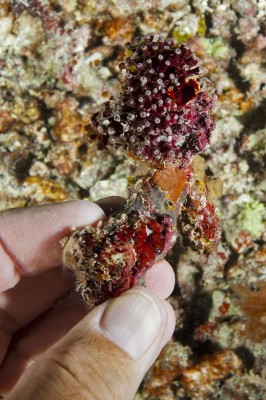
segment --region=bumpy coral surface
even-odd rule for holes
[[[135,188],[131,188],[131,195],[122,211],[111,217],[96,227],[87,227],[75,230],[71,237],[63,242],[64,250],[64,264],[75,272],[78,287],[87,303],[91,306],[98,304],[111,297],[116,297],[122,292],[133,286],[157,260],[165,256],[174,243],[177,237],[176,224],[178,205],[166,199],[166,193],[157,185],[153,181],[153,175],[145,177],[139,177],[133,184]]]
[[[209,94],[206,87],[208,82],[200,77],[201,71],[198,65],[198,58],[186,44],[176,47],[173,40],[162,37],[148,36],[144,38],[138,38],[136,44],[126,43],[125,63],[120,65],[123,77],[121,94],[116,98],[112,98],[105,105],[103,110],[93,116],[92,121],[93,130],[89,129],[89,138],[96,139],[100,149],[111,148],[119,148],[128,153],[131,157],[150,162],[155,165],[162,164],[173,164],[183,166],[190,162],[193,155],[204,151],[209,143],[214,124],[210,114],[213,104],[213,96]]]
[[[111,218],[103,228],[99,228],[88,227],[80,231],[76,231],[71,237],[66,245],[64,253],[64,259],[65,265],[72,268],[76,275],[78,283],[78,287],[87,303],[92,306],[100,303],[111,297],[116,297],[122,292],[132,287],[145,273],[154,263],[157,260],[165,255],[175,240],[176,235],[172,220],[168,215],[154,214],[149,216],[143,215],[139,212],[133,212],[128,215],[121,214],[115,218]]]

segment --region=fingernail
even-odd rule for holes
[[[160,333],[161,329],[166,325],[166,311],[161,301],[142,287],[137,289],[132,289],[121,296],[111,301],[107,306],[101,318],[100,326],[104,333],[110,340],[127,353],[134,359],[141,357]]]

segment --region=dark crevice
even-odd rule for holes
[[[2,89],[1,87],[1,94],[2,100],[4,100],[6,102],[13,102],[14,100],[15,95],[8,89],[3,87]]]
[[[208,318],[213,304],[211,295],[208,293],[204,293],[200,295],[199,295],[194,303],[193,308],[193,314],[192,312],[193,318],[193,327],[196,328],[203,324],[204,322],[208,321]]]
[[[57,13],[58,13],[62,12],[62,6],[61,8],[60,4],[52,4],[53,10]]]
[[[114,61],[117,62],[118,58],[119,60],[119,55],[121,51],[122,47],[118,45],[114,45],[116,46],[113,46],[113,50],[112,52],[108,57],[104,58],[101,64],[102,66],[107,67],[110,69],[110,65],[108,65]],[[108,80],[112,80],[117,77],[120,76],[120,72],[115,70],[112,68],[111,67],[112,73],[112,74],[108,79]]]
[[[38,100],[38,106],[41,116],[40,114],[40,119],[44,120],[45,122],[45,126],[47,130],[47,134],[50,140],[53,142],[55,141],[51,134],[51,130],[48,122],[49,118],[53,116],[53,112],[55,111],[49,108],[48,108],[45,102],[39,99]]]
[[[231,251],[230,255],[229,256],[227,261],[224,266],[224,277],[226,281],[227,272],[230,267],[236,263],[239,257],[239,254],[235,252],[231,246],[229,246]]]
[[[79,160],[83,160],[87,158],[88,144],[86,143],[82,143],[78,148],[78,150]]]
[[[241,136],[246,133],[249,132],[253,132],[257,130],[264,129],[266,122],[266,99],[263,99],[261,103],[255,108],[253,108],[249,110],[237,119],[244,125],[244,128],[241,133]]]
[[[87,95],[88,96],[84,96],[76,97],[79,102],[79,108],[81,109],[86,106],[91,104],[92,102],[93,104],[93,99],[92,97]]]
[[[85,47],[84,51],[84,55],[93,49],[94,50],[103,45],[102,36],[94,35],[90,40],[90,41],[87,47]]]
[[[231,31],[231,33],[230,46],[234,49],[236,53],[236,57],[232,58],[231,59],[228,66],[228,70],[227,71],[229,76],[234,82],[236,86],[242,93],[246,93],[250,88],[250,84],[249,82],[244,80],[241,76],[241,72],[237,64],[237,60],[242,57],[246,50],[246,47],[242,40],[240,40],[234,31],[232,26]]]
[[[184,316],[183,327],[175,332],[174,337],[175,339],[184,345],[189,345],[195,354],[200,355],[207,353],[209,354],[217,350],[216,344],[210,345],[208,340],[208,345],[204,345],[205,342],[199,341],[194,340],[193,336],[195,329],[201,325],[208,320],[213,304],[211,295],[207,293],[197,293],[196,289],[196,294],[191,302],[183,307],[184,311]],[[200,282],[199,278],[195,276],[195,282]]]
[[[197,9],[196,8],[193,3],[193,0],[189,0],[189,5],[191,9],[191,13],[196,14]]]
[[[243,137],[247,136],[259,130],[264,129],[266,122],[266,98],[255,108],[251,109],[238,118],[239,122],[244,126],[237,140],[234,148],[235,152],[245,159],[257,182],[261,181],[263,178],[264,171],[266,167],[266,160],[264,160],[262,156],[257,157],[259,153],[258,151],[252,149],[247,151],[243,149]]]
[[[227,71],[229,76],[234,82],[236,87],[244,94],[249,91],[250,87],[250,82],[245,80],[241,77],[241,72],[237,64],[237,62],[235,58],[231,58],[230,62],[229,63]]]
[[[20,183],[29,175],[29,170],[33,163],[34,157],[35,156],[31,153],[24,152],[26,153],[20,155],[13,161],[11,166],[10,171],[17,179]]]
[[[139,25],[140,25],[140,21],[143,21],[144,17],[144,16],[141,12],[140,16],[140,20],[139,23],[136,24],[135,32],[134,34],[134,38],[138,37],[143,36],[142,30],[141,29]]]
[[[206,176],[209,177],[215,177],[215,175],[209,166],[207,166],[205,172]]]
[[[247,371],[251,370],[253,367],[255,362],[255,358],[252,352],[247,348],[243,346],[240,346],[233,350],[241,360],[244,366]]]
[[[90,197],[90,193],[89,189],[85,189],[80,187],[78,191],[79,198],[82,199]]]
[[[174,272],[175,272],[180,258],[186,251],[186,250],[182,244],[180,238],[178,238],[175,244],[169,253],[167,254],[166,259],[170,264],[173,268]],[[181,294],[179,285],[176,283],[173,291],[171,295],[175,297],[179,297]]]
[[[210,35],[210,31],[213,25],[212,18],[212,14],[209,12],[205,12],[205,16],[206,32],[206,37],[209,37]]]
[[[179,237],[169,253],[167,255],[167,261],[175,268],[177,265],[182,254],[186,253],[186,248],[183,246],[180,238]]]
[[[255,159],[255,155],[253,152],[249,152],[244,154],[244,157],[250,169],[253,173],[255,180],[255,181],[259,182],[263,179],[266,166],[266,160],[263,161],[265,162],[261,162]]]
[[[201,341],[194,341],[194,342],[191,347],[191,348],[193,352],[193,357],[195,360],[197,362],[199,358],[200,358],[206,355],[211,355],[221,351],[221,345],[220,345],[217,343],[210,340],[207,340],[203,342]]]
[[[236,51],[236,58],[240,58],[244,53],[246,49],[246,47],[244,43],[239,39],[232,29],[231,32],[230,46]]]

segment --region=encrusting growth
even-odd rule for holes
[[[63,260],[65,265],[73,270],[76,276],[78,288],[89,305],[93,306],[118,295],[134,285],[156,261],[164,257],[173,245],[179,234],[185,243],[200,253],[209,254],[220,239],[221,231],[213,200],[221,195],[222,185],[219,179],[209,179],[205,174],[204,160],[196,154],[204,151],[209,143],[214,124],[210,114],[214,100],[208,80],[200,77],[197,57],[185,43],[176,48],[173,39],[148,36],[136,39],[136,44],[126,44],[125,64],[120,65],[123,76],[121,92],[117,99],[111,98],[103,107],[101,111],[93,115],[91,125],[87,127],[87,136],[90,141],[95,141],[100,149],[121,149],[129,158],[143,162],[149,166],[149,172],[145,175],[137,177],[129,184],[129,197],[123,209],[95,227],[86,227],[75,230],[71,236],[63,241]]]

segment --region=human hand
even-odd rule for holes
[[[173,309],[163,299],[169,296],[174,286],[174,273],[166,261],[158,262],[147,274],[145,280],[147,288],[136,287],[124,293],[118,298],[105,302],[89,313],[85,304],[77,293],[73,294],[73,278],[62,268],[60,239],[70,234],[71,227],[93,224],[104,217],[104,212],[98,205],[85,201],[72,201],[63,203],[10,210],[0,213],[0,392],[7,400],[66,400],[71,399],[132,400],[146,371],[154,361],[162,348],[170,338],[174,329],[175,321]],[[106,201],[101,201],[100,206],[107,210]]]

